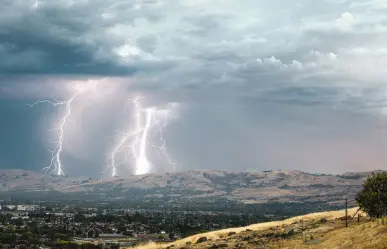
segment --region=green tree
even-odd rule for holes
[[[367,213],[372,217],[376,217],[379,218],[383,216],[387,215],[387,172],[382,172],[380,173],[374,173],[368,177],[365,181],[363,185],[363,189],[356,195],[356,200],[361,210],[365,211]]]

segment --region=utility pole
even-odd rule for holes
[[[348,212],[347,208],[348,204],[348,200],[346,197],[345,202],[345,215],[346,229],[348,226]]]

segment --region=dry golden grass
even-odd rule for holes
[[[345,215],[344,211],[333,211],[329,212],[314,213],[295,217],[282,221],[277,221],[255,224],[244,227],[236,228],[232,228],[215,231],[210,232],[191,236],[177,241],[172,244],[176,246],[180,246],[184,245],[188,242],[194,243],[201,237],[206,237],[209,239],[216,239],[223,235],[233,232],[239,233],[248,229],[255,231],[259,231],[266,230],[270,228],[284,225],[288,225],[301,220],[302,218],[306,222],[311,220],[324,218],[329,219],[335,219],[341,217]],[[353,215],[357,210],[357,208],[353,208],[348,210],[348,215]]]
[[[160,246],[160,245],[153,242],[149,242],[149,243],[141,245],[135,247],[135,249],[154,249],[163,248],[161,247]]]
[[[270,248],[296,249],[294,248],[304,249],[308,248],[323,249],[387,249],[387,226],[380,225],[378,222],[367,222],[367,223],[358,225],[354,224],[348,228],[343,227],[329,232],[328,233],[314,234],[321,243],[314,245],[305,244],[305,241],[299,237],[275,242],[270,244]]]
[[[266,248],[284,248],[291,249],[295,248],[338,249],[344,249],[348,248],[353,249],[367,248],[372,249],[387,249],[387,226],[380,225],[378,222],[355,223],[346,229],[343,221],[337,221],[335,220],[345,215],[345,211],[333,211],[329,212],[314,213],[306,215],[294,217],[283,221],[278,221],[256,224],[240,228],[232,228],[200,234],[188,237],[169,244],[158,244],[152,243],[136,247],[136,249],[162,249],[173,245],[173,248],[192,248],[199,249],[209,248],[213,245],[225,244],[228,246],[222,248],[233,248],[235,247],[248,249],[259,248],[258,243],[265,243]],[[266,235],[272,233],[276,233],[280,234],[289,229],[299,229],[303,223],[305,226],[304,231],[290,237],[269,239]],[[203,243],[195,244],[200,237],[206,237],[209,241]],[[313,239],[309,236],[311,236],[318,242],[316,245],[310,245],[305,241]],[[356,208],[348,210],[348,215],[352,215],[358,210]],[[323,218],[329,221],[325,223],[319,222]],[[235,232],[235,235],[227,235],[231,232]]]

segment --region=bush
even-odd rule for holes
[[[356,195],[356,200],[361,210],[365,211],[367,213],[372,217],[376,217],[379,218],[387,214],[387,172],[380,172],[382,173],[373,174],[369,176],[365,181],[363,185],[363,189]]]

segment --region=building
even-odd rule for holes
[[[5,206],[7,209],[12,211],[13,210],[17,210],[17,205],[5,205]]]
[[[99,239],[89,238],[75,238],[72,240],[76,243],[88,243],[96,245],[102,245],[104,244],[103,240]]]
[[[39,205],[17,205],[17,210],[20,211],[35,211],[39,209]]]

